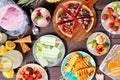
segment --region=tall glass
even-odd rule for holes
[[[12,63],[11,59],[5,56],[0,56],[0,71],[3,72],[8,71],[12,69]]]

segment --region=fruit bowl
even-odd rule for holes
[[[36,64],[29,64],[22,66],[17,73],[16,78],[16,80],[48,80],[48,76],[46,72],[40,65]]]

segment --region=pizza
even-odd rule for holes
[[[88,18],[93,16],[93,15],[92,11],[86,6],[84,5],[83,4],[79,11],[77,17],[78,18],[85,18],[83,17]]]
[[[67,2],[63,4],[67,10],[71,12],[73,15],[74,16],[76,16],[78,11],[79,11],[81,3],[82,2],[72,1],[67,1]]]
[[[64,24],[59,24],[58,27],[63,34],[69,37],[72,37],[73,35],[74,28],[75,26],[74,27],[75,22],[73,21],[69,22],[65,22]]]
[[[71,38],[75,35],[73,34],[80,31],[78,30],[79,29],[82,29],[78,27],[81,27],[82,26],[83,31],[86,33],[88,33],[92,28],[94,24],[94,20],[95,21],[93,13],[90,8],[83,4],[79,1],[75,1],[69,0],[71,1],[65,1],[65,2],[60,4],[60,6],[58,6],[58,8],[54,11],[56,12],[54,18],[55,20],[53,24],[55,24],[54,28],[55,27],[59,27],[58,28],[60,32],[61,33],[65,36],[69,37],[70,38]],[[77,30],[79,31],[73,31],[76,30]],[[77,28],[78,28],[78,29],[74,29]]]
[[[74,19],[72,17],[66,9],[64,9],[60,8],[57,13],[58,16],[56,18],[56,23],[61,23],[66,21],[70,21]]]
[[[94,18],[92,17],[88,18],[86,18],[78,19],[78,21],[82,26],[86,32],[89,32],[92,27],[94,23]]]

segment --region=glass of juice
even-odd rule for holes
[[[11,59],[5,56],[0,56],[0,70],[1,72],[8,71],[12,69],[12,64],[13,66]]]

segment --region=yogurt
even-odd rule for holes
[[[17,6],[12,4],[8,5],[5,6],[0,8],[0,26],[4,29],[9,31],[13,31],[16,30],[21,27],[21,26],[23,22],[23,13],[21,9]]]

